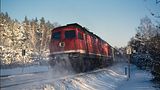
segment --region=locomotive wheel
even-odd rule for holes
[[[79,73],[82,72],[86,72],[87,70],[87,64],[86,60],[82,57],[77,57],[79,58],[74,58],[70,59],[70,60],[72,67],[75,71],[75,72]]]
[[[80,63],[80,67],[78,68],[80,68],[80,72],[85,72],[86,70],[85,60],[81,57],[79,59]]]
[[[84,58],[84,60],[85,72],[89,71],[90,69],[90,67],[89,60],[88,60]]]
[[[78,58],[73,58],[69,60],[71,61],[70,62],[72,67],[74,71],[78,73],[82,72],[80,68],[81,66],[80,62]]]

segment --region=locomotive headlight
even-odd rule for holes
[[[64,42],[60,42],[59,45],[59,47],[65,47],[65,43]]]

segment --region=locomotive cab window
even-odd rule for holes
[[[61,32],[54,32],[52,35],[52,39],[59,40],[61,35]]]
[[[83,34],[79,32],[78,33],[78,38],[82,40],[83,40]]]
[[[65,38],[68,39],[75,38],[76,36],[75,30],[71,30],[69,31],[65,31]]]

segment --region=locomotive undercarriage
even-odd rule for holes
[[[83,72],[91,71],[92,70],[102,68],[109,66],[112,62],[112,58],[109,58],[102,56],[93,55],[89,54],[73,53],[67,53],[63,54],[57,54],[51,55],[50,61],[49,62],[52,68],[53,67],[56,65],[62,63],[60,64],[64,66],[61,67],[65,68],[69,68],[71,67],[74,71],[78,73]]]

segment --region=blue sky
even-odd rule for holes
[[[52,22],[57,22],[61,25],[65,25],[71,23],[78,23],[83,26],[87,27],[91,32],[93,32],[109,43],[113,46],[115,46],[119,47],[127,45],[127,43],[130,39],[136,32],[136,28],[140,23],[140,19],[146,16],[147,16],[152,19],[155,20],[150,14],[149,10],[156,11],[158,11],[155,2],[157,0],[146,0],[146,2],[143,1],[145,0],[1,0],[1,11],[4,12],[8,12],[8,13],[12,18],[13,19],[18,19],[19,21],[23,21],[25,16],[26,16],[30,19],[37,17],[39,19],[42,17]],[[158,5],[158,9],[160,9],[159,7]]]

